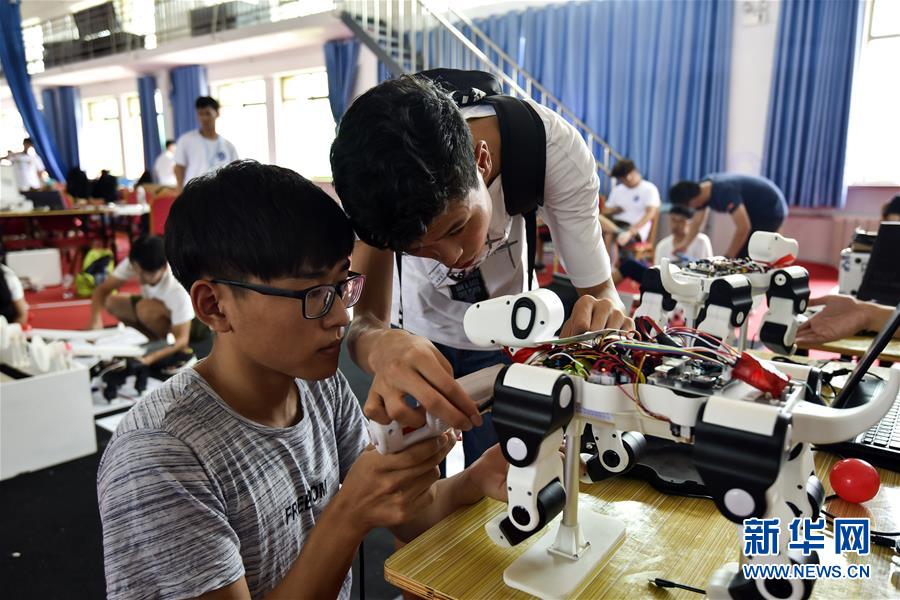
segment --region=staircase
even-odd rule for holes
[[[596,160],[603,188],[608,193],[611,181],[609,174],[613,163],[622,157],[609,144],[579,118],[545,87],[520,66],[469,19],[451,6],[451,2],[437,2],[432,0],[338,0],[335,11],[356,37],[370,49],[394,76],[440,67],[484,71],[492,73],[500,79],[504,93],[521,98],[530,98],[554,110],[572,124],[582,135]]]

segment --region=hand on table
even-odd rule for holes
[[[613,329],[634,330],[634,321],[627,316],[620,305],[607,298],[597,298],[587,294],[579,298],[575,304],[570,317],[563,326],[560,336],[564,338],[602,329]]]
[[[386,425],[396,419],[404,426],[417,428],[425,424],[425,410],[455,428],[466,431],[483,423],[478,407],[454,378],[451,365],[429,340],[397,329],[384,332],[379,342],[377,355],[370,360],[375,375],[363,410],[369,419]],[[420,405],[418,409],[408,406],[405,399],[407,394],[416,399]]]
[[[799,344],[820,344],[852,336],[867,327],[868,317],[864,304],[850,296],[840,295],[830,295],[822,297],[810,299],[809,306],[824,306],[822,311],[814,315],[799,327],[795,341]]]

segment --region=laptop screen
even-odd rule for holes
[[[900,261],[897,257],[900,253],[900,222],[882,222],[879,229],[870,258],[857,295],[860,300],[872,301],[889,306],[895,306],[900,303]]]

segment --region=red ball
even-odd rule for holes
[[[829,480],[832,487],[837,495],[846,501],[853,503],[860,503],[872,499],[878,492],[880,485],[880,478],[875,468],[866,461],[854,458],[840,460],[833,467],[830,473]]]

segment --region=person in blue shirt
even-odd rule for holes
[[[778,232],[788,214],[787,204],[781,190],[771,181],[763,177],[743,174],[716,173],[706,176],[702,181],[680,181],[669,189],[669,198],[673,205],[688,206],[702,213],[693,219],[688,236],[682,244],[683,248],[674,248],[675,253],[682,251],[693,242],[703,225],[710,209],[730,214],[737,228],[725,256],[730,257],[747,257],[750,236],[757,231]]]

